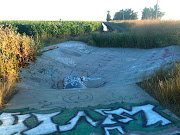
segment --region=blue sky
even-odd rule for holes
[[[135,11],[139,13],[139,18],[141,18],[141,14],[144,7],[152,7],[156,4],[157,0],[0,0],[0,6],[1,4],[0,13],[0,20],[60,20],[58,19],[67,20],[80,20],[105,21],[106,17],[106,13],[108,9],[111,13],[112,18],[113,17],[115,12],[116,12],[122,9],[131,8]],[[165,12],[166,14],[163,19],[179,19],[180,21],[180,10],[179,6],[180,4],[180,0],[159,0],[159,4],[161,9],[161,11]]]

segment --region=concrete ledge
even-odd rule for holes
[[[121,103],[125,102],[130,103],[139,103],[150,102],[157,103],[157,101],[150,96],[143,90],[138,86],[135,84],[131,84],[133,85],[126,85],[121,87],[107,88],[103,88],[75,89],[63,89],[59,90],[51,89],[28,89],[20,90],[18,94],[13,98],[9,104],[7,109],[11,109],[32,108],[38,109],[45,108],[58,108],[56,107],[69,108],[80,107],[95,106],[100,104],[104,105],[105,104],[117,103],[115,102]]]

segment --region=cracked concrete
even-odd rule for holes
[[[142,81],[143,75],[149,76],[162,65],[167,66],[171,66],[176,61],[180,59],[180,46],[172,46],[163,48],[149,49],[116,48],[101,48],[89,46],[82,42],[71,41],[51,46],[49,48],[55,47],[55,49],[44,52],[42,55],[37,57],[37,61],[35,63],[31,63],[26,69],[22,69],[21,76],[22,82],[17,84],[17,88],[19,89],[19,93],[12,99],[7,109],[23,108],[27,107],[40,109],[43,108],[42,103],[48,104],[48,107],[63,107],[67,108],[91,106],[101,104],[108,104],[118,102],[135,102],[142,103],[147,101],[152,102],[152,101],[157,102],[139,87],[135,83]],[[63,78],[70,75],[89,78],[102,78],[100,79],[90,80],[86,82],[88,89],[63,90]],[[73,97],[66,97],[74,93],[77,93]],[[72,98],[72,102],[66,102],[67,99],[70,100]],[[83,96],[86,91],[88,94]],[[42,49],[48,50],[48,47]],[[91,97],[91,100],[87,99]],[[79,99],[79,101],[73,101]]]
[[[38,110],[43,109],[49,109],[61,107],[62,108],[66,108],[83,107],[101,105],[99,104],[107,105],[113,103],[124,103],[122,102],[129,103],[142,103],[146,102],[154,103],[158,102],[148,95],[148,94],[135,84],[131,84],[133,85],[128,85],[119,87],[109,88],[103,88],[75,89],[64,89],[58,90],[50,89],[46,90],[42,89],[24,89],[20,91],[19,92],[10,103],[10,104],[7,109],[19,109],[23,108],[38,109]],[[131,93],[128,92],[130,89]]]
[[[22,69],[21,74],[22,82],[15,85],[19,91],[13,98],[4,112],[0,115],[3,121],[0,125],[0,134],[3,132],[26,134],[26,130],[30,134],[49,134],[55,131],[60,134],[71,132],[78,134],[84,134],[84,132],[75,127],[81,123],[85,124],[87,121],[80,121],[81,117],[90,120],[91,116],[87,117],[85,113],[91,112],[93,108],[101,110],[111,110],[118,111],[114,108],[117,104],[121,113],[115,114],[105,111],[102,123],[90,131],[89,127],[85,127],[87,134],[93,134],[97,132],[97,128],[99,128],[99,133],[104,134],[110,134],[109,130],[118,129],[119,133],[125,134],[125,131],[130,134],[169,134],[180,133],[179,124],[179,119],[167,109],[163,107],[152,97],[135,84],[141,81],[144,74],[147,78],[163,65],[167,68],[171,66],[175,62],[180,59],[180,46],[172,46],[163,48],[149,49],[114,48],[101,48],[89,46],[82,42],[70,41],[44,48],[42,49],[46,50],[42,55],[37,57],[37,61],[35,63],[31,63],[26,69]],[[86,82],[86,87],[88,88],[82,89],[78,88],[74,89],[63,89],[63,80],[65,76],[74,76],[83,77]],[[34,117],[38,117],[40,121],[36,118],[37,124],[30,127],[23,124],[27,123],[31,125]],[[141,124],[143,123],[147,123],[147,119],[152,123],[151,130]],[[59,116],[61,111],[48,114],[48,111],[53,110],[62,110],[62,119]],[[31,116],[26,122],[19,119],[21,116],[25,118]],[[82,116],[75,117],[78,109],[82,110],[77,113],[82,113]],[[59,126],[64,127],[66,132],[55,128]],[[67,125],[62,125],[62,120],[66,119],[68,123]],[[165,120],[171,123],[166,125],[162,124],[162,120]],[[73,124],[70,119],[71,115],[73,116],[76,124]],[[122,121],[129,119],[130,119],[137,123],[130,122],[128,123]],[[58,124],[51,120],[55,117],[59,122]],[[31,113],[35,111],[45,112],[41,114]],[[59,115],[52,118],[47,117],[58,113]],[[22,114],[16,114],[11,112],[16,112],[21,110]],[[121,106],[126,106],[126,105],[130,106],[124,110]],[[102,125],[107,122],[111,123],[109,125]],[[69,125],[74,128],[70,130],[68,129]],[[123,110],[130,115],[124,115]],[[96,116],[94,111],[92,117]],[[103,122],[105,116],[107,121]],[[102,119],[99,115],[97,119]],[[80,129],[85,129],[82,125]],[[47,48],[56,48],[53,50]],[[136,107],[132,105],[141,105]],[[106,132],[102,131],[103,127]],[[13,127],[17,127],[18,125],[19,129]],[[9,116],[4,118],[5,115]],[[64,110],[65,117],[63,114]],[[5,113],[9,111],[10,113]],[[139,129],[135,127],[140,127]]]
[[[16,86],[19,86],[17,87],[38,89],[42,88],[47,89],[62,89],[63,87],[62,81],[64,77],[71,75],[74,76],[83,76],[91,78],[102,78],[99,82],[98,80],[99,85],[92,85],[93,88],[101,86],[102,87],[107,87],[120,86],[140,82],[143,75],[148,77],[151,74],[156,70],[162,65],[169,66],[174,62],[180,59],[180,46],[172,46],[164,48],[150,49],[143,49],[121,48],[104,48],[92,47],[82,42],[72,41],[67,42],[55,45],[53,46],[59,46],[56,49],[44,52],[41,56],[38,57],[36,62],[31,64],[27,69],[23,69],[21,73],[22,82]],[[90,80],[86,85],[94,84]],[[103,86],[100,84],[104,84]]]

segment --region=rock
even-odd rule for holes
[[[81,88],[83,89],[87,87],[86,86],[85,81],[83,77],[73,76],[68,76],[64,78],[64,83],[63,81],[64,89],[68,89]]]

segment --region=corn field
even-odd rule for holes
[[[100,31],[101,29],[101,22],[95,21],[0,21],[0,25],[4,25],[4,27],[6,27],[10,25],[21,34],[25,33],[26,35],[36,37],[57,37],[72,36],[76,36],[82,34],[88,33],[94,31]]]

